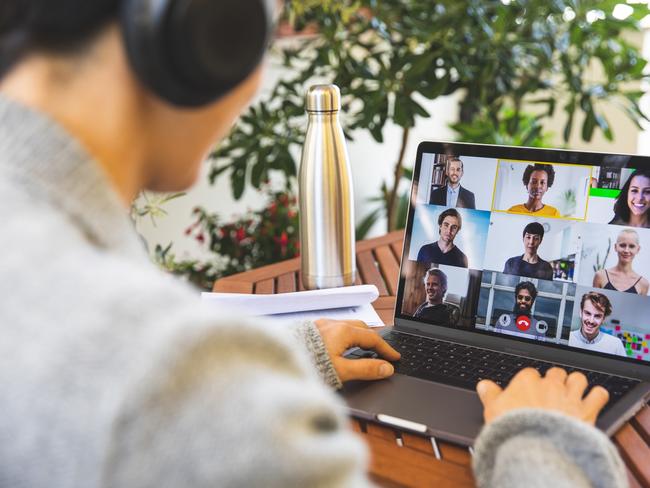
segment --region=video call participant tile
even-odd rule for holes
[[[537,341],[567,345],[570,326],[570,321],[575,285],[567,283],[560,283],[519,277],[498,273],[484,272],[481,287],[481,293],[477,313],[477,328],[496,333]]]
[[[499,160],[492,210],[540,217],[584,220],[586,216],[588,192],[592,169],[590,166]]]
[[[428,323],[468,329],[473,327],[475,316],[475,309],[478,299],[481,275],[480,271],[450,266],[430,266],[425,263],[407,261],[403,269],[405,279],[404,298],[402,304],[402,313]]]
[[[450,154],[423,154],[416,199],[417,203],[429,204],[450,207],[486,210],[490,210],[496,172],[497,159],[474,157]]]
[[[575,281],[575,257],[580,251],[580,241],[575,230],[575,222],[553,219],[533,219],[529,217],[492,213],[490,221],[484,265],[485,269],[512,275],[548,280]]]
[[[582,245],[577,281],[581,286],[609,289],[615,291],[646,296],[650,287],[648,271],[650,267],[650,229],[614,226],[603,224],[581,224],[578,231]]]
[[[650,304],[646,297],[599,288],[577,286],[570,337],[568,346],[595,352],[646,361],[650,361],[650,354],[648,350],[648,341],[650,337]]]
[[[650,170],[637,170],[626,168],[595,167],[592,175],[587,218],[588,222],[593,222],[635,227],[650,228],[650,215],[648,211],[650,207]]]
[[[422,262],[476,269],[482,269],[490,217],[490,212],[457,208],[453,208],[431,205],[421,205],[416,207],[408,256],[410,260]]]

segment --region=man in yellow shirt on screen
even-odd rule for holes
[[[548,190],[553,184],[555,176],[555,172],[552,165],[535,163],[526,167],[522,180],[528,192],[528,199],[525,203],[512,206],[507,210],[510,212],[532,214],[539,216],[560,218],[561,216],[557,208],[547,205],[542,202],[543,197]]]

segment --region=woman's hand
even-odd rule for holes
[[[541,377],[538,371],[532,368],[526,368],[516,374],[507,387],[503,389],[490,380],[484,380],[478,383],[477,391],[484,406],[484,417],[486,424],[510,411],[522,408],[538,408],[557,411],[589,423],[593,425],[599,413],[606,404],[609,398],[609,393],[603,387],[597,386],[593,387],[583,399],[583,395],[588,385],[587,379],[584,374],[575,371],[569,375],[563,369],[555,367],[548,370],[545,377]]]
[[[342,382],[355,379],[372,380],[385,378],[393,374],[395,368],[387,361],[396,361],[402,356],[395,350],[374,331],[370,329],[364,322],[356,320],[341,321],[328,319],[319,319],[315,322],[332,361],[335,370]],[[355,346],[376,351],[382,357],[386,359],[347,359],[342,356],[345,351]]]

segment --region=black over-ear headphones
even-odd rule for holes
[[[127,51],[131,65],[142,83],[159,97],[177,106],[196,107],[210,103],[226,93],[246,78],[258,66],[270,41],[273,29],[275,0],[122,0],[120,19]]]

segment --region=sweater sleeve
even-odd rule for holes
[[[476,442],[473,466],[478,488],[489,487],[512,488],[521,486],[559,488],[622,488],[628,486],[624,465],[614,446],[605,434],[588,424],[559,413],[535,409],[522,409],[505,414],[483,429]]]
[[[292,330],[295,337],[299,344],[305,347],[313,365],[318,373],[325,383],[335,389],[342,388],[342,383],[336,372],[321,336],[313,320],[304,322],[296,323],[292,325]]]
[[[187,326],[162,342],[149,370],[135,379],[117,414],[103,473],[103,487],[240,487],[244,486],[285,487],[297,486],[326,487],[369,486],[366,476],[367,453],[361,440],[347,428],[348,422],[342,402],[324,385],[309,363],[309,359],[288,336],[286,327],[264,327],[234,319],[232,324],[206,327]],[[314,348],[322,347],[317,330],[305,324],[303,332]]]

